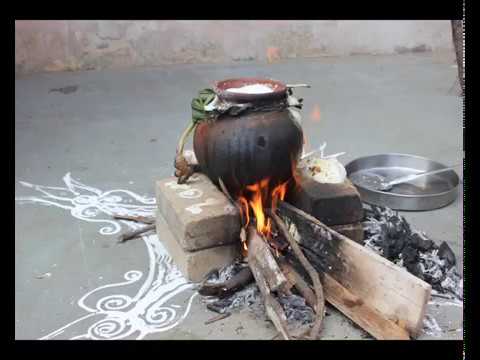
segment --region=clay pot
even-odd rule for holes
[[[248,111],[238,116],[225,115],[221,116],[214,122],[203,122],[198,125],[195,132],[193,141],[195,154],[202,170],[214,183],[218,184],[218,178],[222,179],[229,191],[233,194],[238,194],[240,189],[266,178],[270,178],[270,184],[277,184],[292,178],[292,160],[297,160],[302,149],[303,139],[303,133],[301,127],[286,108],[278,110],[254,112]],[[286,100],[287,90],[285,85],[279,82],[270,80],[253,78],[243,78],[227,80],[215,83],[214,90],[221,99],[234,103],[250,103],[261,105],[274,105]],[[226,89],[239,87],[252,84],[264,84],[272,88],[274,92],[259,94],[246,94],[227,92]]]

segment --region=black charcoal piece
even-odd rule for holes
[[[447,243],[443,241],[439,248],[438,255],[441,259],[446,261],[449,266],[448,265],[449,268],[455,265],[456,261],[455,255]]]
[[[425,252],[430,250],[434,248],[435,245],[433,241],[429,239],[423,239],[419,234],[415,233],[414,233],[409,236],[409,243],[420,251]]]
[[[456,261],[455,255],[448,244],[444,242],[439,247],[435,242],[419,233],[412,230],[405,218],[387,208],[371,206],[364,208],[366,217],[364,224],[364,229],[366,237],[365,245],[376,251],[381,250],[380,254],[389,260],[397,263],[401,259],[401,263],[409,272],[430,284],[432,288],[440,293],[450,292],[457,298],[462,298],[461,282],[463,281],[460,276],[454,276],[453,272]]]

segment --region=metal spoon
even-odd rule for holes
[[[409,182],[418,178],[445,172],[453,170],[454,167],[458,166],[457,164],[456,166],[439,169],[431,171],[424,172],[419,174],[412,174],[400,177],[387,182],[386,183],[385,178],[381,180],[377,189],[383,191],[387,191],[391,190],[393,186],[402,183]]]

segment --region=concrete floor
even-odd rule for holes
[[[40,74],[16,80],[15,160],[16,196],[16,262],[15,283],[16,289],[15,330],[17,339],[56,338],[235,339],[271,339],[275,334],[273,326],[246,310],[208,326],[203,322],[214,316],[175,270],[155,234],[118,246],[114,237],[128,224],[108,221],[111,211],[121,209],[146,213],[153,211],[153,180],[171,175],[174,150],[178,137],[190,118],[190,102],[197,90],[208,86],[213,80],[244,76],[273,77],[289,83],[308,82],[313,88],[297,91],[304,97],[303,124],[310,148],[327,141],[327,153],[348,152],[340,160],[345,164],[355,158],[376,153],[395,152],[417,154],[448,164],[462,162],[462,100],[458,98],[453,54],[440,55],[360,56],[289,61],[269,65],[254,63],[227,65],[173,65],[159,68]],[[462,213],[463,193],[461,188],[457,200],[445,208],[433,211],[403,213],[414,227],[425,232],[436,241],[447,240],[458,257],[460,272],[463,267]],[[429,313],[435,317],[442,330],[437,337],[422,335],[421,339],[463,338],[463,330],[462,307],[446,304],[430,306]],[[323,330],[323,339],[360,339],[366,336],[334,309],[330,309]],[[66,94],[50,89],[77,86],[76,90]],[[320,121],[310,118],[316,104],[320,110]]]

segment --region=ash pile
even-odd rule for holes
[[[365,246],[373,250],[382,256],[402,267],[414,275],[430,284],[436,292],[453,299],[463,300],[463,279],[455,268],[456,260],[455,255],[449,246],[444,240],[439,246],[424,233],[411,228],[410,224],[401,215],[389,208],[371,205],[364,208],[365,214],[365,219],[363,223],[365,234]]]
[[[219,270],[214,270],[207,275],[199,288],[200,295],[203,295],[203,301],[208,309],[214,312],[228,316],[232,313],[241,311],[247,309],[253,313],[258,317],[267,320],[266,311],[260,290],[255,282],[250,278],[250,283],[237,291],[229,282],[242,277],[241,273],[244,272],[247,276],[251,276],[247,262],[242,261],[238,261]],[[278,300],[285,313],[288,327],[293,329],[299,326],[309,325],[314,322],[315,315],[311,307],[307,305],[304,298],[295,294],[288,295],[278,294]]]

